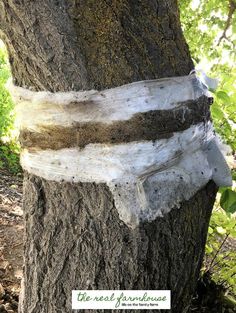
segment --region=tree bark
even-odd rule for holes
[[[156,78],[186,75],[193,69],[193,64],[186,44],[184,40],[181,28],[176,0],[161,1],[153,0],[138,1],[134,0],[103,0],[95,1],[65,0],[43,1],[17,0],[8,1],[2,0],[0,6],[1,19],[0,24],[9,48],[10,61],[14,78],[17,85],[31,86],[39,90],[63,91],[87,89],[99,89],[110,88],[135,81]]]
[[[24,188],[25,248],[23,295],[19,310],[20,313],[71,313],[71,289],[170,289],[172,293],[172,313],[183,313],[187,311],[201,266],[209,221],[217,187],[211,182],[191,199],[161,218],[149,223],[143,223],[137,228],[132,230],[120,220],[111,192],[106,184],[84,183],[60,183],[48,181],[25,172]],[[15,0],[2,0],[0,4],[0,28],[8,48],[13,77],[16,84],[38,90],[63,91],[111,88],[135,81],[165,77],[188,75],[193,66],[188,49],[181,30],[176,0],[128,0],[87,0],[47,0],[43,1]]]

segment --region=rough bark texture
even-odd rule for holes
[[[9,48],[10,60],[16,84],[30,86],[40,90],[44,89],[55,91],[109,88],[140,80],[183,75],[188,75],[193,66],[187,47],[182,34],[176,0],[161,1],[153,0],[85,0],[47,0],[43,1],[35,0],[1,0],[0,5],[0,25]]]
[[[20,313],[71,313],[71,290],[91,288],[108,289],[171,289],[173,293],[172,313],[186,313],[199,271],[202,259],[209,219],[216,191],[215,185],[210,183],[179,209],[173,209],[169,214],[150,223],[143,224],[135,230],[130,229],[120,221],[111,193],[106,185],[86,183],[76,184],[48,182],[38,177],[25,174],[24,201],[26,235],[24,281],[25,297],[20,306]],[[16,84],[40,90],[61,91],[88,89],[104,89],[140,80],[182,75],[187,75],[193,67],[187,46],[182,34],[176,0],[96,0],[59,0],[32,1],[26,0],[2,0],[0,4],[0,25],[4,39],[8,46],[13,75]]]
[[[211,210],[214,200],[216,189],[214,183],[210,183],[189,201],[182,205],[180,209],[174,209],[163,218],[158,218],[154,222],[142,224],[138,229],[131,230],[120,220],[109,190],[105,184],[98,185],[89,183],[77,184],[64,183],[60,184],[46,181],[30,175],[26,175],[24,187],[27,194],[24,201],[26,228],[25,261],[25,303],[21,312],[38,312],[42,313],[61,312],[71,312],[70,294],[72,289],[168,289],[172,290],[172,313],[184,313],[194,288],[199,273]]]

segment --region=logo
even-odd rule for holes
[[[146,309],[155,309],[159,310],[164,309],[171,309],[171,295],[170,290],[72,290],[72,309],[135,309],[139,310]]]

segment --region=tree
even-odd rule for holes
[[[198,277],[203,255],[208,225],[216,191],[215,183],[210,182],[190,199],[182,204],[180,209],[174,209],[163,217],[150,222],[144,222],[134,229],[130,228],[121,221],[117,212],[111,192],[105,183],[73,183],[49,181],[25,172],[24,187],[25,247],[23,297],[20,306],[20,313],[38,313],[71,312],[71,289],[172,289],[172,313],[186,312]],[[10,62],[15,84],[19,86],[32,87],[36,90],[63,91],[96,89],[101,90],[118,86],[136,81],[167,77],[188,75],[193,68],[193,64],[181,30],[178,9],[176,0],[126,1],[91,0],[87,1],[55,1],[3,0],[0,5],[0,25],[2,36],[8,47]],[[174,130],[178,131],[177,121]]]

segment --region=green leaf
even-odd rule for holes
[[[217,119],[222,121],[222,120],[224,117],[224,113],[220,106],[219,106],[217,102],[215,102],[211,108],[211,112],[214,119]]]
[[[208,245],[206,245],[205,249],[207,254],[211,254],[213,252],[213,248]]]
[[[230,102],[230,98],[228,94],[227,93],[227,92],[220,90],[222,91],[218,91],[216,94],[216,97],[226,103],[229,102]]]
[[[216,229],[219,234],[222,235],[226,234],[226,230],[222,227],[221,226],[217,226]]]
[[[234,214],[236,211],[236,202],[234,203],[229,207],[228,212],[232,214]]]
[[[236,192],[228,188],[223,192],[221,196],[220,203],[221,207],[227,212],[232,213],[236,212]]]
[[[209,234],[213,234],[213,232],[214,232],[212,227],[209,226],[208,231]]]

